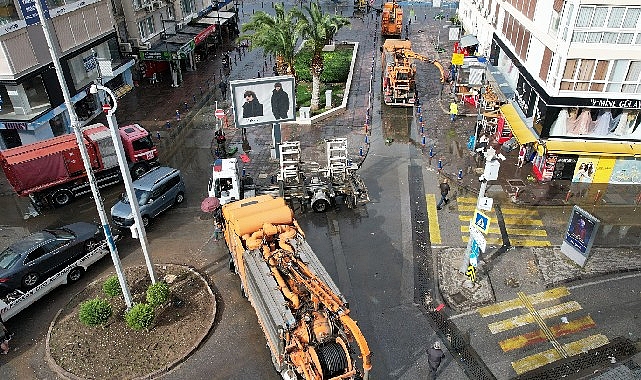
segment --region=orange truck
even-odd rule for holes
[[[265,335],[274,366],[283,379],[323,380],[328,379],[367,379],[372,366],[369,347],[356,322],[350,316],[350,310],[345,299],[305,239],[304,234],[283,198],[275,198],[270,195],[260,195],[222,205],[222,217],[225,240],[230,252],[230,268],[239,275],[241,282],[241,291],[253,306]],[[353,344],[359,347],[360,358],[353,358]]]
[[[398,2],[395,1],[391,2],[387,2],[383,4],[381,26],[381,36],[386,37],[400,38],[401,36],[403,24],[403,12],[401,6],[396,3]]]

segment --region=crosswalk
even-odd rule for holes
[[[537,210],[525,208],[521,206],[501,205],[501,211],[511,246],[537,247],[551,246],[547,233],[543,227],[543,223]],[[476,207],[477,198],[473,197],[462,197],[460,196],[456,198],[457,210],[459,214],[460,228],[462,235],[462,242],[467,243],[469,236],[469,223],[474,214]],[[497,223],[497,215],[494,207],[489,211],[484,211],[492,222],[488,231],[487,240],[488,245],[499,246],[503,244],[503,238],[499,227]]]
[[[578,302],[567,298],[571,296],[567,287],[559,287],[542,292],[529,295],[519,291],[517,298],[497,303],[477,309],[479,316],[484,319],[491,334],[497,337],[499,347],[506,354],[515,356],[511,363],[516,374],[520,375],[561,359],[573,356],[609,343],[608,338],[602,334],[587,335],[597,326],[590,315],[585,313]],[[553,319],[560,323],[552,323]]]

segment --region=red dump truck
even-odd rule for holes
[[[78,145],[74,134],[69,134],[5,150],[0,152],[0,164],[10,184],[19,196],[29,196],[36,208],[60,207],[69,203],[76,197],[91,191]],[[98,186],[102,187],[117,183],[122,180],[115,149],[109,129],[102,124],[93,124],[82,129],[82,133]],[[158,152],[149,132],[137,124],[119,127],[119,133],[132,176],[136,178],[148,171],[151,167],[157,165]]]

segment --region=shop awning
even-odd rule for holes
[[[546,149],[548,153],[574,155],[585,156],[585,155],[608,156],[627,156],[632,157],[637,156],[641,156],[641,143],[616,141],[597,141],[575,140],[548,140],[546,143]]]
[[[476,45],[480,44],[476,36],[472,35],[466,35],[460,38],[460,46],[464,48],[470,46]]]
[[[535,131],[527,126],[521,118],[516,110],[512,104],[504,104],[500,109],[503,116],[509,125],[512,132],[516,139],[521,145],[537,141],[538,137]]]

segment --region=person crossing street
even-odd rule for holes
[[[438,203],[437,206],[437,210],[441,210],[444,202],[446,204],[449,203],[449,199],[447,197],[450,190],[450,186],[446,177],[441,183],[439,187],[441,194],[441,198]]]
[[[439,341],[435,341],[432,347],[428,349],[427,354],[428,352],[428,362],[430,369],[430,374],[432,380],[436,379],[436,373],[445,354],[441,349],[441,345]]]

